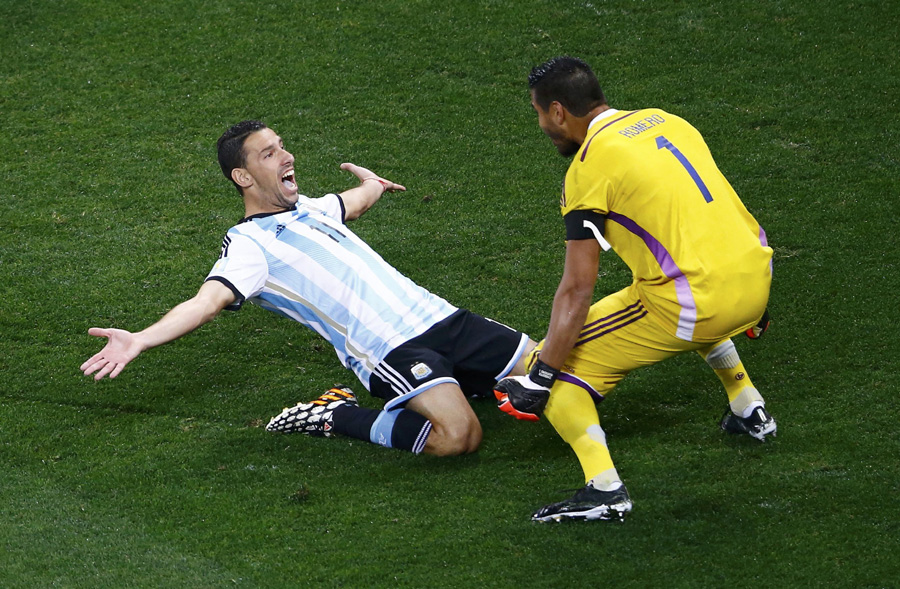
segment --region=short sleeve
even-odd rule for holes
[[[245,301],[260,293],[264,287],[268,274],[268,265],[264,254],[260,247],[250,238],[232,229],[225,237],[220,257],[215,264],[206,279],[219,281],[231,289],[235,296],[235,301],[225,309],[229,310],[239,310]]]
[[[304,196],[300,196],[296,206],[298,210],[306,210],[312,212],[319,212],[341,223],[345,223],[345,207],[342,199],[338,194],[330,193],[318,198],[312,198]]]

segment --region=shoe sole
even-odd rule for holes
[[[721,430],[729,434],[738,435],[743,435],[745,434],[761,442],[765,442],[766,436],[770,435],[773,437],[777,437],[777,424],[773,419],[763,430],[756,432],[750,430],[745,427],[731,425],[723,419],[719,426]]]
[[[621,503],[608,506],[599,506],[589,510],[576,512],[570,512],[553,514],[541,517],[534,515],[532,517],[532,521],[545,523],[550,522],[561,522],[565,520],[580,521],[624,521],[626,515],[632,510],[632,503]]]
[[[766,436],[770,435],[773,437],[777,437],[777,425],[773,422],[771,426],[766,428],[759,432],[747,432],[750,436],[762,442],[765,442]]]

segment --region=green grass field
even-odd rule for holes
[[[896,2],[716,1],[345,1],[33,0],[0,3],[0,375],[0,587],[821,587],[900,587],[900,450],[897,352],[900,185],[900,6]],[[271,415],[340,381],[362,388],[313,333],[255,307],[224,315],[198,332],[139,357],[117,380],[94,383],[77,369],[103,342],[86,335],[92,325],[139,330],[194,293],[217,257],[223,233],[243,214],[242,204],[215,163],[215,140],[227,126],[246,118],[262,118],[280,134],[294,154],[302,192],[312,197],[354,185],[338,164],[351,160],[408,186],[409,192],[386,197],[352,228],[401,271],[452,302],[543,337],[564,254],[557,192],[567,165],[538,129],[524,79],[532,66],[564,52],[592,63],[614,107],[661,107],[692,121],[704,134],[721,168],[765,229],[776,252],[772,330],[762,342],[736,341],[780,428],[776,441],[764,444],[725,437],[715,426],[726,402],[715,378],[697,357],[682,357],[631,375],[600,408],[611,449],[636,505],[625,524],[533,525],[530,511],[583,484],[576,459],[547,423],[525,424],[501,415],[490,401],[474,402],[486,432],[480,453],[457,459],[417,457],[349,440],[268,435],[262,427]],[[608,254],[603,260],[597,297],[629,284],[628,268]]]

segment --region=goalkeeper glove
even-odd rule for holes
[[[507,377],[497,383],[494,392],[500,410],[521,420],[532,421],[538,421],[540,415],[548,402],[551,388],[558,375],[559,371],[550,367],[538,359],[528,376]]]
[[[753,339],[760,339],[768,329],[771,323],[768,309],[766,309],[759,322],[745,332],[748,338]]]

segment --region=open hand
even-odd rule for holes
[[[88,332],[91,336],[106,337],[108,341],[103,349],[81,365],[80,369],[87,376],[96,372],[94,379],[99,380],[108,375],[110,379],[116,377],[130,361],[140,354],[143,348],[133,333],[120,329],[90,328]]]
[[[406,187],[383,178],[366,168],[350,163],[342,163],[340,169],[353,173],[361,182],[368,180],[373,180],[379,182],[386,192],[405,191]]]

